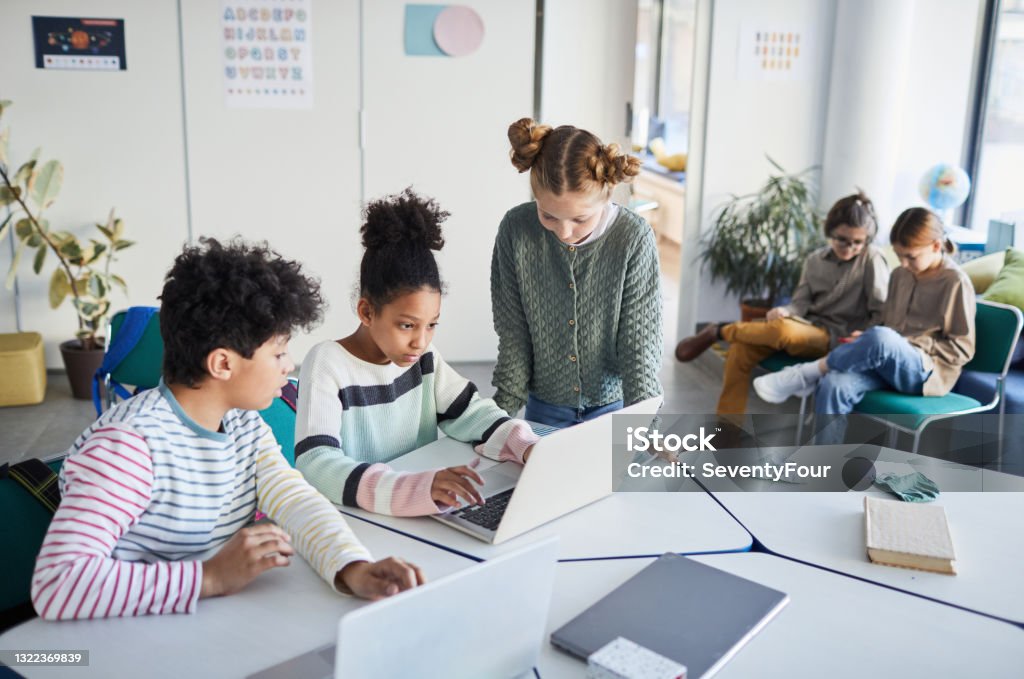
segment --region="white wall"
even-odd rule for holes
[[[313,78],[313,108],[292,110],[227,108],[224,101],[220,28],[221,3],[204,0],[182,0],[185,96],[188,128],[189,173],[194,237],[209,236],[226,239],[236,234],[267,241],[285,256],[301,260],[307,271],[319,277],[329,306],[324,323],[308,335],[297,335],[291,344],[292,357],[299,362],[315,341],[348,335],[357,325],[348,298],[357,279],[359,259],[360,176],[358,120],[360,76],[359,0],[336,0],[312,3]],[[401,21],[394,30],[401,36]]]
[[[916,0],[910,36],[909,75],[903,95],[903,113],[892,192],[889,198],[895,210],[888,221],[880,214],[885,231],[901,210],[912,205],[924,205],[917,188],[920,178],[928,168],[940,162],[963,164],[962,154],[971,103],[970,88],[973,71],[976,67],[973,61],[981,0]]]
[[[835,6],[833,0],[716,0],[713,4],[708,86],[706,97],[706,123],[702,155],[701,232],[709,230],[716,209],[733,194],[743,194],[757,190],[768,177],[771,167],[765,157],[766,153],[789,171],[798,171],[820,163],[823,143],[831,43]],[[806,78],[797,81],[767,82],[740,78],[737,67],[741,26],[749,23],[782,27],[800,27],[814,43],[805,47],[810,56]],[[723,285],[710,283],[705,273],[698,284],[699,291],[681,289],[680,302],[697,298],[696,313],[680,308],[680,315],[700,320],[735,320],[739,314],[738,301],[725,294]],[[683,262],[683,266],[698,266],[692,262]]]
[[[489,287],[491,253],[499,222],[507,210],[529,199],[528,176],[518,174],[508,159],[507,126],[517,118],[530,115],[533,107],[534,0],[459,0],[480,14],[486,35],[476,53],[458,58],[405,56],[401,29],[405,2],[401,0],[374,0],[364,17],[364,103],[367,126],[365,134],[365,197],[369,200],[413,186],[415,190],[432,197],[451,215],[444,225],[445,246],[438,256],[442,279],[447,283],[447,295],[442,304],[441,320],[435,341],[447,360],[495,360],[498,341],[493,331]]]
[[[439,345],[452,360],[492,359],[496,354],[489,299],[489,262],[494,233],[505,210],[529,198],[528,182],[507,163],[507,123],[533,111],[534,0],[470,1],[485,21],[485,39],[477,54],[455,59],[405,57],[402,45],[405,3],[397,0],[343,0],[313,3],[314,107],[310,110],[250,110],[226,108],[223,93],[219,2],[209,0],[98,1],[85,5],[71,0],[5,0],[0,5],[0,96],[16,101],[4,120],[12,126],[11,156],[23,159],[37,144],[65,163],[65,190],[48,216],[54,227],[81,230],[116,206],[137,246],[125,251],[117,270],[129,281],[130,298],[115,298],[114,307],[156,303],[164,274],[191,231],[193,236],[265,238],[286,256],[297,258],[321,278],[330,307],[325,323],[310,336],[294,338],[292,355],[299,362],[313,341],[345,335],[356,327],[350,299],[358,275],[361,200],[396,191],[411,183],[437,198],[453,213],[447,229],[448,245],[439,258],[450,288]],[[128,70],[114,73],[35,70],[30,15],[81,16],[125,18]],[[24,260],[19,282],[23,330],[41,330],[47,341],[47,365],[61,367],[55,344],[74,335],[75,317],[69,306],[53,312],[46,305],[46,277],[35,277]],[[363,195],[359,113],[364,85],[367,104],[366,191]],[[14,330],[15,295],[0,290],[0,331]],[[7,244],[0,248],[0,265],[6,273]],[[373,37],[361,42],[364,29]],[[179,3],[183,32],[179,35]]]
[[[172,0],[153,0],[144,4],[127,0],[96,0],[87,4],[70,0],[5,0],[0,6],[0,96],[15,103],[3,118],[11,128],[10,157],[19,165],[38,145],[43,147],[43,158],[58,158],[65,167],[64,186],[55,205],[46,213],[52,228],[99,236],[92,223],[104,222],[112,206],[126,222],[126,237],[139,244],[122,252],[114,270],[128,282],[130,299],[115,296],[114,307],[155,303],[169,258],[187,239],[181,99],[176,3]],[[31,16],[82,16],[125,19],[128,70],[113,72],[80,72],[35,69]],[[69,302],[53,312],[47,302],[48,279],[56,260],[51,255],[42,276],[33,275],[30,261],[22,260],[19,280],[23,329],[42,332],[46,341],[47,366],[62,366],[56,344],[73,337],[78,323]],[[3,329],[11,329],[12,292],[0,288],[0,312],[4,313]],[[5,275],[8,244],[3,243],[0,264]]]
[[[591,131],[606,143],[617,142],[627,148],[626,123],[626,103],[633,99],[633,89],[637,12],[635,0],[547,0],[544,7],[543,70],[541,89],[541,118],[544,123],[554,125],[570,124]]]

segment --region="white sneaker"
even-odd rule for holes
[[[793,396],[806,397],[814,391],[817,381],[809,382],[804,376],[798,365],[791,365],[777,372],[771,373],[754,379],[753,384],[755,391],[760,398],[768,403],[779,404],[784,402]]]

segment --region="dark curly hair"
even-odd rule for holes
[[[376,312],[399,296],[425,287],[441,292],[443,288],[437,264],[431,250],[440,250],[444,244],[440,226],[449,215],[433,199],[423,198],[408,188],[401,193],[388,196],[370,203],[364,211],[364,223],[360,230],[365,251],[360,264],[360,297],[367,299]]]
[[[288,335],[296,328],[309,329],[321,321],[324,305],[318,280],[303,275],[301,264],[283,258],[265,243],[249,244],[237,238],[224,245],[212,238],[201,238],[199,246],[186,246],[167,274],[161,296],[160,327],[164,345],[163,374],[165,382],[195,386],[207,376],[205,361],[210,352],[219,348],[230,349],[249,359],[265,341],[279,335]]]

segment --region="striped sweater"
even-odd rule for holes
[[[383,463],[437,440],[439,428],[455,440],[475,442],[478,452],[493,459],[522,462],[523,452],[538,439],[525,421],[511,419],[490,399],[481,398],[475,386],[453,370],[432,345],[412,367],[373,364],[359,359],[333,340],[317,344],[305,358],[300,374],[296,429],[296,467],[332,502],[396,516],[413,516],[437,513],[438,507],[431,498],[431,486],[437,469],[418,473],[395,472]]]
[[[159,387],[129,400],[106,412],[74,442],[60,473],[62,498],[38,555],[31,589],[32,603],[41,617],[52,620],[195,612],[201,588],[204,557],[252,520],[257,510],[264,512],[289,534],[296,549],[333,587],[336,573],[353,561],[371,559],[339,513],[287,463],[269,428],[255,411],[230,410],[223,419],[221,433],[198,426],[181,408],[163,382]]]

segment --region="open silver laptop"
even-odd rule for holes
[[[337,643],[311,651],[253,675],[249,679],[292,679],[428,677],[461,678],[533,676],[543,640],[557,564],[558,538],[552,536],[392,597],[362,607],[343,616],[339,622]]]
[[[488,543],[497,544],[612,494],[612,417],[616,415],[656,415],[663,401],[660,395],[583,423],[546,434],[535,444],[528,463],[524,466],[511,462],[496,464],[480,472],[485,483],[480,489],[486,503],[455,508],[431,517]]]

